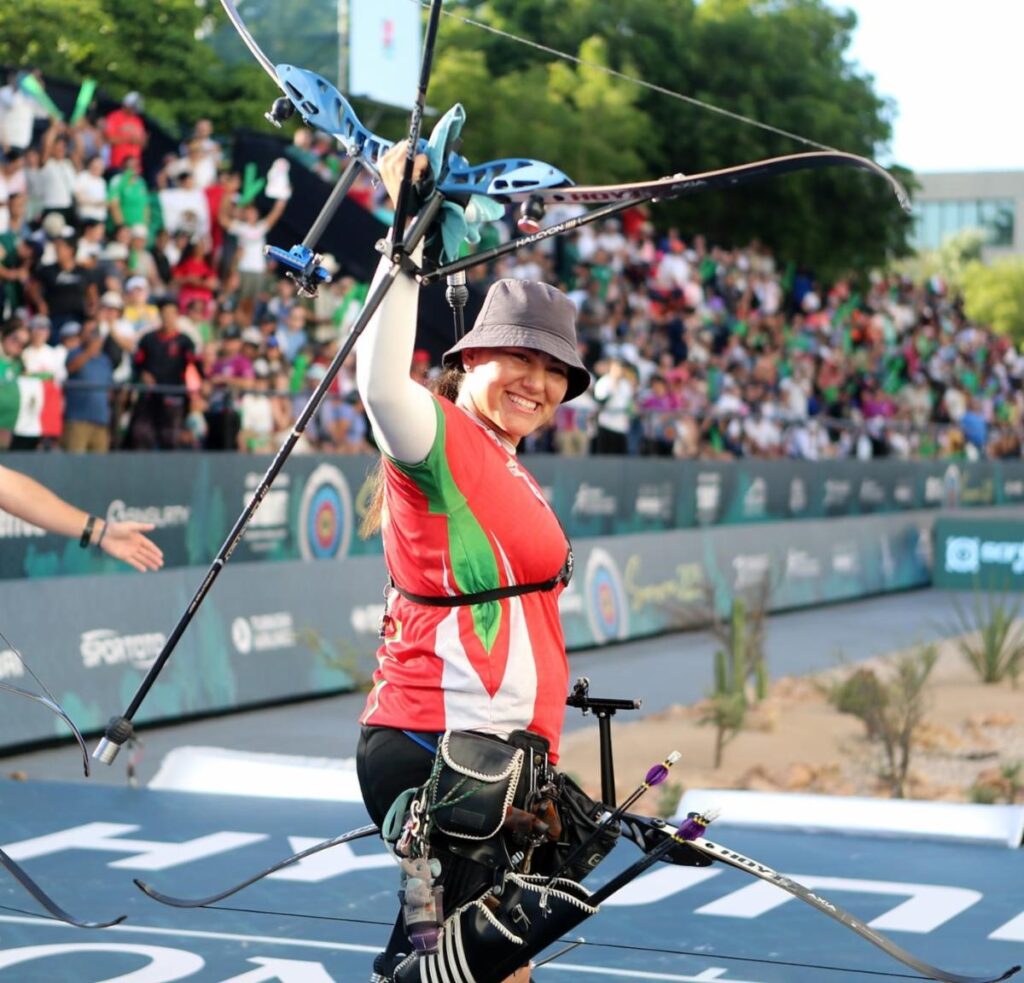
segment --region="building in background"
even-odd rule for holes
[[[984,256],[987,260],[1013,254],[1024,255],[1024,170],[1015,171],[943,173],[920,173],[916,175],[921,187],[914,195],[915,228],[911,242],[917,250],[935,249],[952,234],[969,229],[978,229],[985,234]]]

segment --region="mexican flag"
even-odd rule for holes
[[[0,384],[0,430],[8,430],[19,436],[30,437],[60,437],[63,426],[64,399],[61,387],[51,379],[45,379],[37,377],[22,376]]]

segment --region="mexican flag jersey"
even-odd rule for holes
[[[558,609],[561,582],[556,588],[485,603],[442,608],[411,601],[390,588],[384,641],[379,650],[374,683],[360,723],[423,731],[477,730],[505,737],[514,729],[528,729],[550,741],[552,762],[557,761],[568,683],[568,664]],[[434,399],[438,431],[426,460],[413,466],[385,458],[385,492],[382,533],[386,560],[393,582],[411,594],[436,597],[475,593],[505,586],[540,583],[556,576],[565,561],[569,543],[537,484],[493,432],[445,398]]]

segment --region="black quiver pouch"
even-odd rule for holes
[[[459,908],[444,924],[436,954],[411,956],[396,968],[392,978],[397,983],[498,983],[597,911],[588,901],[589,893],[581,884],[559,878],[546,887],[543,875],[522,875],[509,872],[504,876],[500,895],[488,894]]]
[[[505,819],[506,813],[516,798],[523,769],[525,751],[498,739],[474,732],[450,731],[444,734],[438,748],[435,768],[427,784],[427,811],[434,831],[459,840],[480,841],[489,840],[497,835]]]
[[[553,778],[558,790],[553,797],[562,825],[561,834],[556,842],[544,845],[536,851],[534,869],[541,871],[559,871],[563,862],[598,830],[600,817],[607,811],[607,807],[592,799],[566,774],[560,772]],[[615,823],[600,830],[568,867],[561,871],[560,876],[575,881],[581,881],[609,854],[616,844],[620,834],[619,824]]]

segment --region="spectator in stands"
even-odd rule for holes
[[[122,316],[131,324],[136,339],[159,325],[159,312],[157,306],[148,300],[150,292],[148,283],[144,277],[138,276],[131,276],[125,283],[125,304]]]
[[[108,188],[104,173],[104,163],[102,157],[97,154],[89,158],[82,169],[76,174],[73,185],[73,189],[76,217],[80,229],[88,223],[98,223],[105,226],[108,214]]]
[[[299,304],[294,304],[289,310],[284,328],[277,331],[275,336],[285,358],[289,362],[294,362],[299,353],[309,344],[309,338],[306,328],[307,310]]]
[[[146,334],[139,340],[135,355],[135,368],[139,381],[148,386],[161,387],[161,391],[141,393],[130,424],[130,442],[132,447],[139,449],[173,449],[177,446],[187,406],[184,391],[187,367],[196,366],[198,361],[194,345],[190,338],[180,331],[178,307],[174,301],[167,300],[160,307],[161,327]],[[181,391],[166,391],[172,387]]]
[[[256,377],[252,359],[247,351],[243,351],[242,334],[237,327],[232,326],[224,333],[219,346],[219,355],[212,365],[208,378],[211,387],[206,415],[208,425],[206,445],[209,450],[239,450],[239,432],[241,425],[238,403],[242,395],[251,388]]]
[[[51,342],[56,341],[61,326],[68,321],[81,322],[88,308],[93,309],[96,303],[97,291],[96,277],[87,269],[76,262],[75,240],[72,234],[65,234],[54,240],[55,262],[38,268],[33,282],[28,283],[27,293],[37,311],[50,316],[52,327]]]
[[[143,106],[143,100],[138,92],[132,91],[125,94],[120,108],[110,113],[104,120],[103,131],[110,148],[109,166],[114,169],[123,169],[128,161],[135,161],[139,165],[135,172],[140,174],[142,155],[148,139],[145,123],[140,114]]]
[[[149,189],[143,176],[140,157],[129,156],[122,161],[120,172],[110,179],[108,190],[108,198],[111,218],[116,226],[150,226],[150,196]]]
[[[204,316],[212,312],[212,302],[219,283],[215,270],[210,260],[208,241],[201,240],[191,242],[181,261],[173,268],[173,284],[177,287],[179,311],[185,312],[192,301],[197,300],[201,302]]]
[[[0,149],[6,155],[13,150],[24,153],[32,143],[35,117],[36,101],[20,87],[20,73],[12,70],[7,77],[7,84],[0,88]]]
[[[594,386],[594,399],[598,406],[596,421],[597,426],[593,447],[593,454],[608,454],[625,455],[628,450],[627,440],[634,408],[635,385],[623,360],[617,357],[608,360],[605,370],[599,374]]]
[[[254,300],[262,294],[266,286],[267,262],[264,252],[267,236],[282,214],[289,199],[277,199],[266,216],[261,218],[255,203],[250,202],[240,208],[236,207],[230,196],[224,195],[218,217],[220,224],[235,241],[234,265],[238,275],[238,287],[237,294],[240,299],[250,298]]]
[[[53,346],[49,344],[51,329],[50,319],[46,315],[38,314],[30,319],[28,323],[30,338],[28,345],[23,349],[21,356],[24,373],[33,376],[52,379],[62,385],[67,375],[66,363],[67,349],[62,345]]]
[[[65,322],[60,329],[61,341],[67,349],[67,370],[68,382],[65,393],[65,408],[62,447],[70,453],[106,453],[111,447],[111,388],[114,383],[114,371],[121,359],[122,351],[112,337],[101,334],[96,319],[87,317],[82,324],[74,321]]]
[[[47,212],[56,212],[62,215],[67,223],[71,223],[76,220],[74,195],[78,170],[78,151],[69,152],[69,135],[65,125],[54,122],[47,132],[43,143],[40,172],[42,207]]]

